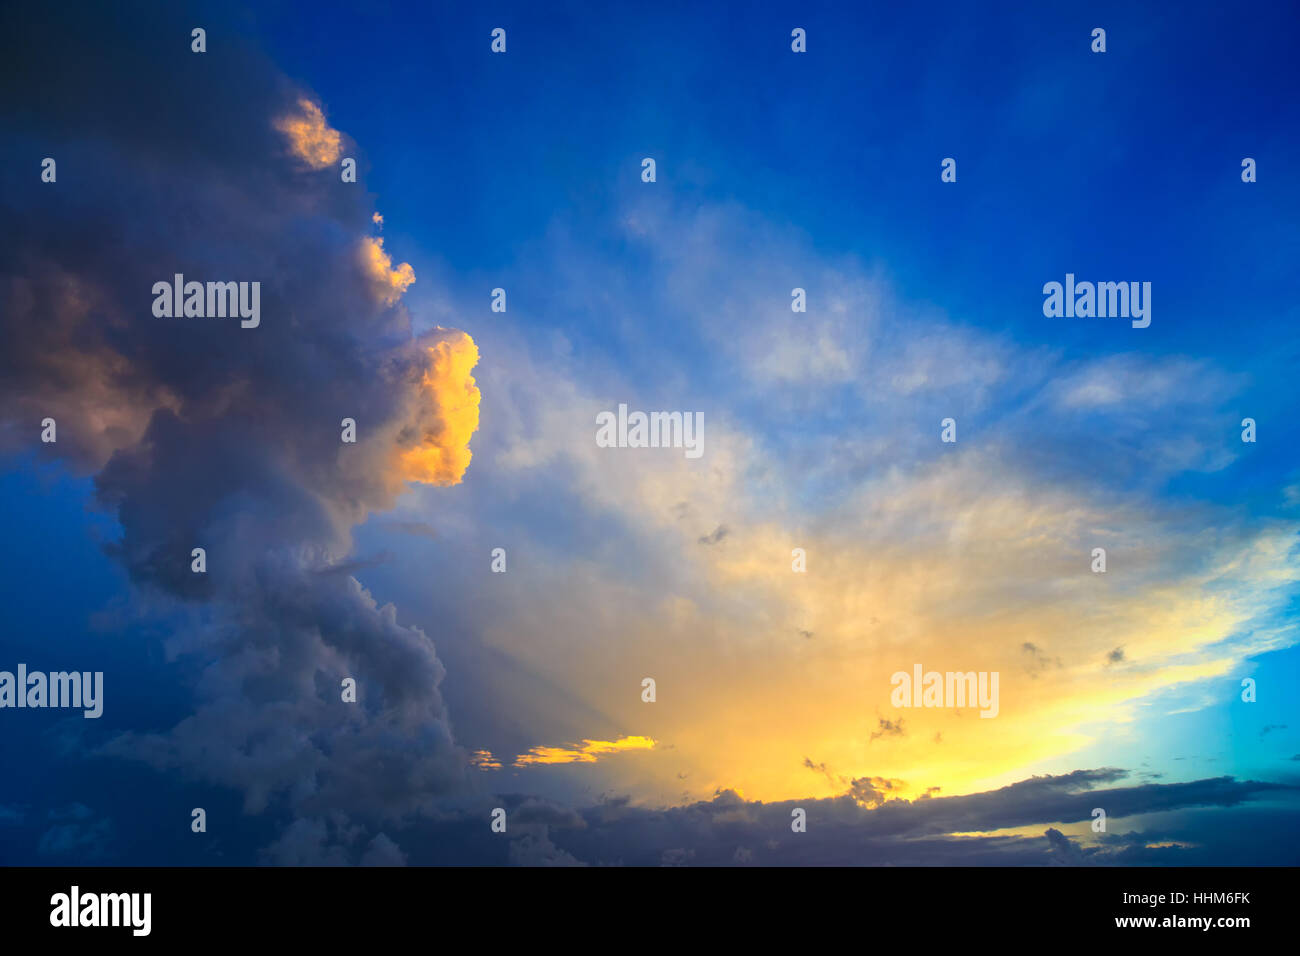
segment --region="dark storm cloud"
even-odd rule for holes
[[[177,631],[168,650],[201,663],[194,713],[164,733],[128,733],[102,750],[241,791],[250,812],[281,801],[303,817],[268,854],[279,861],[328,856],[340,845],[347,860],[397,861],[400,851],[324,819],[330,811],[368,822],[427,811],[431,798],[462,786],[464,755],[454,743],[439,688],[445,672],[428,637],[376,602],[349,573],[350,529],[372,511],[390,507],[405,485],[396,457],[438,431],[439,411],[423,380],[437,336],[413,338],[408,313],[378,297],[358,250],[373,211],[363,185],[341,184],[337,163],[315,171],[295,162],[274,122],[307,96],[244,44],[219,7],[197,13],[175,3],[8,7],[0,37],[8,77],[0,92],[6,184],[0,212],[0,447],[34,451],[95,473],[96,499],[119,519],[122,535],[111,547],[136,587],[164,600],[205,603],[204,624]],[[152,285],[177,273],[189,280],[261,282],[261,325],[245,330],[236,319],[154,317]],[[340,421],[347,416],[359,423],[356,445],[340,443]],[[190,28],[206,27],[208,53],[190,53]],[[57,183],[40,182],[40,160],[47,155],[58,161]],[[39,444],[40,421],[57,419],[58,444]],[[207,574],[191,573],[191,548],[206,549]],[[341,701],[341,680],[357,681],[357,704]],[[344,137],[344,155],[359,155]]]
[[[554,842],[574,860],[592,864],[658,865],[662,863],[727,866],[742,862],[776,865],[1030,865],[1103,863],[1172,863],[1205,862],[1186,858],[1221,822],[1218,817],[1205,823],[1209,830],[1166,828],[1151,833],[1099,834],[1096,845],[1083,846],[1052,825],[1091,820],[1092,807],[1104,807],[1110,820],[1174,810],[1195,814],[1196,808],[1230,808],[1271,798],[1295,799],[1295,787],[1223,777],[1179,784],[1106,787],[1128,776],[1126,771],[1105,768],[1026,780],[995,791],[947,798],[931,794],[915,801],[886,799],[894,781],[860,777],[862,802],[851,796],[763,804],[745,801],[732,791],[721,791],[713,800],[664,810],[621,806],[616,815],[600,807],[582,811],[588,826],[551,835]],[[1035,835],[956,836],[1011,828],[1029,830],[1042,827]],[[797,807],[806,810],[807,832],[791,832],[791,811]],[[1270,812],[1258,807],[1250,812],[1266,817]]]
[[[585,866],[586,864],[552,842],[546,825],[523,828],[525,832],[511,839],[509,847],[509,863],[518,866],[563,867]]]
[[[517,824],[540,824],[563,827],[584,827],[586,823],[581,814],[572,808],[564,807],[552,802],[538,798],[528,798],[510,813],[510,822]]]
[[[1048,863],[1056,865],[1084,865],[1086,860],[1081,848],[1060,831],[1054,828],[1048,828],[1045,832],[1044,836],[1049,845],[1048,856]]]

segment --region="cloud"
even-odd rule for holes
[[[295,111],[273,119],[273,126],[285,135],[292,154],[312,169],[320,169],[337,163],[341,154],[341,138],[339,132],[329,127],[322,111],[317,104],[304,97],[297,101]]]
[[[702,536],[698,539],[700,544],[709,545],[715,544],[719,542],[728,535],[729,529],[724,525],[719,525],[714,531],[706,535]]]
[[[586,865],[569,853],[557,847],[551,840],[545,826],[535,828],[537,832],[527,832],[510,842],[509,851],[509,862],[515,866],[560,867],[582,866]]]
[[[362,844],[343,835],[431,810],[435,798],[466,788],[466,753],[456,744],[440,687],[446,672],[429,636],[380,602],[354,577],[352,529],[373,513],[389,510],[413,481],[443,487],[463,480],[477,424],[476,345],[465,332],[439,328],[417,335],[399,296],[414,280],[409,264],[394,268],[381,243],[369,239],[373,213],[364,189],[340,189],[334,177],[302,175],[337,160],[342,136],[329,127],[314,99],[234,38],[198,72],[175,40],[191,27],[183,9],[128,23],[90,5],[71,18],[34,16],[27,37],[30,48],[93,60],[107,44],[130,66],[108,71],[89,93],[72,82],[49,83],[41,111],[26,110],[6,84],[5,105],[17,144],[39,140],[64,163],[57,191],[6,193],[0,204],[8,228],[0,246],[0,442],[94,473],[95,502],[118,519],[121,534],[107,548],[129,575],[138,600],[166,634],[165,653],[195,675],[193,712],[170,728],[142,728],[121,734],[95,751],[240,792],[246,811],[286,813],[297,821],[267,853],[276,860],[358,858]],[[223,319],[157,318],[150,311],[152,284],[180,272],[195,280],[260,281],[262,323],[253,330]],[[48,63],[6,45],[19,76],[43,77]],[[41,445],[31,423],[58,417],[58,444]],[[51,833],[48,847],[68,846],[83,837],[65,828]],[[339,441],[343,418],[357,421],[357,443]],[[189,568],[194,547],[207,551],[207,573]],[[357,680],[357,703],[341,700],[342,679]],[[371,859],[393,860],[391,847],[373,843]],[[347,824],[321,822],[335,811],[347,814]]]
[[[1085,863],[1086,859],[1083,852],[1079,846],[1073,842],[1060,831],[1054,828],[1050,828],[1045,831],[1044,835],[1049,845],[1049,863],[1053,865],[1081,865]]]
[[[803,757],[809,752],[850,779],[880,777],[957,794],[995,786],[1079,752],[1095,760],[1117,733],[1133,734],[1157,697],[1202,708],[1222,696],[1220,680],[1252,654],[1295,642],[1279,617],[1296,587],[1294,519],[1252,514],[1225,498],[1173,499],[1164,490],[1214,457],[1155,450],[1170,412],[1202,451],[1226,445],[1218,396],[1181,388],[1199,376],[1234,381],[1215,366],[1137,354],[1121,365],[1070,359],[903,301],[873,264],[827,257],[791,230],[731,205],[647,208],[637,204],[631,250],[647,283],[630,294],[618,268],[561,238],[535,251],[530,267],[576,309],[612,309],[601,351],[519,336],[516,317],[487,333],[493,368],[484,374],[483,417],[495,427],[474,449],[487,477],[460,499],[446,545],[473,547],[478,527],[506,528],[529,563],[507,594],[449,568],[464,599],[430,603],[472,608],[483,642],[530,676],[511,698],[535,745],[571,737],[595,713],[611,728],[638,728],[640,700],[620,682],[630,659],[674,693],[675,707],[656,712],[656,738],[674,741],[675,758],[599,767],[601,783],[680,802],[684,769],[692,798],[729,786],[761,799],[793,799],[809,787]],[[701,407],[710,421],[709,449],[699,464],[655,455],[599,454],[588,423],[614,400],[654,407]],[[929,669],[1000,672],[1002,708],[996,721],[942,708],[896,712],[887,675],[919,662]],[[830,366],[776,369],[767,360],[826,331],[849,363],[842,375]],[[1121,399],[1087,403],[1059,390],[1056,379],[1111,381]],[[686,347],[666,352],[640,333],[651,316]],[[943,409],[962,408],[957,445],[937,440]],[[790,313],[789,288],[810,291],[808,315]],[[1108,550],[1109,574],[1092,574],[1088,557],[1097,545]],[[791,723],[770,702],[776,685],[801,718]],[[808,574],[791,573],[793,547],[807,551]],[[416,500],[442,521],[449,512],[431,497]],[[1124,650],[1123,666],[1099,667],[1117,647]],[[615,290],[592,304],[590,289]]]
[[[220,85],[169,54],[165,36],[186,34],[182,13],[135,32],[92,9],[80,23],[33,11],[54,61],[14,50],[14,70],[48,85],[39,116],[13,92],[1,93],[17,134],[2,156],[18,169],[34,143],[50,143],[79,170],[56,190],[7,192],[0,205],[11,228],[0,241],[0,442],[95,472],[97,499],[123,526],[112,552],[165,622],[169,658],[197,674],[194,716],[162,731],[136,730],[103,750],[240,792],[249,811],[282,807],[307,822],[293,835],[327,858],[337,841],[327,811],[344,806],[354,827],[424,814],[439,796],[464,789],[470,760],[452,736],[440,651],[458,638],[515,681],[510,699],[511,746],[534,774],[550,763],[579,764],[602,784],[635,783],[639,798],[681,799],[683,772],[693,788],[682,816],[637,818],[665,827],[653,860],[699,822],[741,828],[764,804],[691,804],[700,794],[733,788],[771,802],[806,794],[805,752],[856,781],[884,819],[926,820],[893,805],[900,796],[983,791],[1094,744],[1158,695],[1211,687],[1249,654],[1295,641],[1271,622],[1295,584],[1295,526],[1215,502],[1168,501],[1157,492],[1185,471],[1223,460],[1214,411],[1185,367],[1142,354],[1117,364],[1066,361],[900,301],[872,265],[820,256],[814,244],[735,206],[638,211],[636,249],[663,298],[595,297],[618,314],[608,328],[609,351],[635,357],[616,369],[588,348],[522,335],[513,315],[475,341],[450,329],[415,335],[407,297],[415,272],[365,235],[377,224],[363,193],[303,172],[274,119],[292,115],[314,128],[313,96],[232,43]],[[435,566],[375,590],[427,592],[417,618],[375,598],[353,574],[352,529],[405,495],[446,536]],[[633,387],[699,405],[711,418],[705,460],[596,453],[591,413]],[[889,694],[887,675],[918,660],[943,669],[1002,670],[1003,710],[996,722],[938,709],[875,722]],[[257,330],[147,316],[145,289],[172,274],[264,279],[264,321]],[[540,741],[609,738],[646,718],[627,676],[632,665],[672,689],[674,707],[655,710],[654,734],[678,749],[621,761]],[[556,278],[554,300],[591,307],[591,289],[616,290],[625,262],[599,269],[550,246],[534,268]],[[151,68],[83,90],[59,69],[108,47]],[[512,534],[510,589],[487,590],[478,551],[488,528]],[[1030,839],[980,840],[980,852],[1041,861],[1045,818]],[[959,405],[962,443],[940,448],[934,409]],[[790,837],[773,828],[726,842],[726,858]],[[1101,540],[1112,552],[1111,574],[1089,574],[1085,555]],[[39,448],[31,424],[56,414],[60,444]],[[1148,435],[1173,408],[1182,411],[1178,443]],[[1134,664],[1101,674],[1097,662],[1119,645]],[[200,543],[209,553],[208,575],[189,573],[188,551]],[[634,356],[650,330],[678,351]],[[810,313],[789,312],[790,287],[810,290]],[[810,574],[790,573],[793,546],[808,549]],[[342,417],[358,421],[358,444],[337,442]],[[342,677],[358,679],[359,703],[341,705]],[[724,546],[698,547],[707,529],[727,529]],[[550,838],[533,835],[533,856],[557,856]],[[951,817],[968,806],[927,798]]]
[[[516,758],[513,765],[517,767],[550,764],[559,764],[579,762],[594,763],[603,756],[630,751],[655,749],[656,741],[651,738],[643,736],[625,736],[614,741],[584,740],[581,746],[561,747],[538,746]]]
[[[370,281],[377,299],[385,305],[393,305],[415,281],[414,269],[407,263],[402,263],[393,269],[391,256],[385,251],[383,238],[366,236],[360,240],[359,257],[363,273]]]
[[[586,826],[586,822],[580,813],[573,809],[540,798],[529,798],[511,811],[509,818],[511,823],[517,825],[545,824],[549,826],[582,828]]]
[[[443,340],[427,348],[428,363],[421,379],[421,391],[416,393],[415,406],[397,443],[397,470],[404,479],[433,485],[450,485],[460,483],[473,457],[468,445],[479,424],[480,392],[471,373],[480,356],[474,342],[466,333],[446,333]]]
[[[484,771],[491,770],[499,770],[502,766],[501,762],[495,758],[491,752],[487,750],[477,750],[470,755],[469,760],[470,765]]]
[[[867,808],[873,808],[884,803],[890,793],[898,789],[903,782],[879,777],[863,777],[852,780],[848,796],[856,803]]]
[[[44,857],[62,858],[71,861],[79,861],[103,859],[108,853],[115,834],[115,828],[111,819],[99,817],[88,807],[78,802],[52,811],[48,815],[54,824],[41,835],[37,848],[37,855]]]
[[[483,414],[495,427],[474,450],[485,469],[452,513],[430,496],[415,501],[445,532],[447,548],[473,548],[483,526],[506,528],[529,562],[508,593],[482,585],[479,574],[442,564],[458,597],[435,605],[471,608],[484,643],[506,656],[536,684],[512,686],[512,714],[542,747],[601,716],[611,728],[637,727],[643,705],[619,683],[631,649],[675,700],[654,735],[678,746],[673,760],[600,765],[602,786],[630,786],[663,801],[681,801],[683,769],[693,798],[730,785],[762,799],[790,799],[808,791],[803,758],[810,750],[849,778],[880,776],[958,794],[1002,783],[1017,773],[1103,742],[1157,694],[1209,693],[1237,659],[1294,638],[1266,624],[1294,585],[1294,532],[1289,521],[1254,520],[1211,503],[1169,505],[1143,492],[1043,475],[1017,444],[992,438],[860,470],[856,455],[811,462],[803,452],[820,447],[809,429],[772,435],[709,405],[711,440],[701,468],[676,458],[598,453],[587,425],[620,389],[606,384],[610,369],[519,344],[504,330],[491,338],[493,369],[483,377]],[[919,662],[930,668],[1002,672],[1002,710],[995,722],[941,709],[889,712],[889,674]],[[882,712],[907,730],[863,756]],[[783,686],[802,716],[794,725],[770,706],[771,687]],[[891,447],[907,447],[912,421],[879,423]],[[1092,575],[1087,556],[1102,541],[1109,547],[1111,574]],[[1095,665],[1119,645],[1133,663],[1106,671]],[[806,548],[810,573],[791,574],[790,548]],[[701,532],[726,526],[728,534],[718,546],[700,546]],[[800,630],[817,634],[815,641],[789,639]],[[543,509],[547,521],[520,520]],[[672,407],[657,395],[643,404]]]
[[[1205,860],[1198,848],[1221,824],[1221,818],[1198,817],[1197,808],[1253,808],[1235,811],[1261,822],[1293,813],[1297,788],[1271,783],[1218,778],[1171,785],[1114,786],[1129,774],[1121,769],[1101,768],[1022,780],[998,790],[953,797],[929,795],[911,801],[891,796],[894,782],[879,779],[854,781],[858,795],[764,803],[745,801],[729,790],[707,801],[666,808],[621,806],[619,814],[608,817],[595,808],[583,811],[586,827],[565,829],[561,842],[567,859],[595,864],[730,866],[757,863],[761,865],[1081,865],[1091,863],[1195,863]],[[1105,806],[1112,832],[1092,835],[1088,822],[1093,807]],[[791,809],[804,808],[809,824],[805,833],[790,832]],[[1276,863],[1294,859],[1294,849],[1279,847],[1270,859]],[[1287,801],[1282,808],[1268,808],[1276,800]],[[1133,828],[1126,830],[1119,822],[1131,819]],[[738,856],[738,846],[751,850]]]
[[[394,867],[407,865],[407,856],[394,841],[382,832],[377,834],[372,838],[360,860],[360,866]]]
[[[352,823],[344,813],[333,811],[319,817],[294,819],[274,841],[259,852],[259,859],[262,864],[277,866],[363,866],[396,867],[408,865],[407,854],[383,831],[366,840],[364,827]]]
[[[1031,677],[1035,677],[1041,672],[1052,667],[1059,668],[1063,666],[1059,657],[1050,657],[1040,648],[1031,642],[1022,643],[1022,649],[1029,659],[1024,669]]]
[[[878,730],[872,732],[869,739],[873,741],[885,737],[902,736],[905,734],[904,725],[904,721],[900,718],[892,720],[885,718],[878,718]]]
[[[350,858],[347,847],[343,844],[331,842],[331,832],[340,829],[323,819],[300,819],[293,821],[278,838],[261,852],[261,861],[266,864],[281,866],[344,866],[349,864]]]

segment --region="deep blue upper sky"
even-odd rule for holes
[[[559,220],[594,243],[609,231],[604,214],[612,198],[636,188],[640,157],[656,156],[662,185],[687,201],[738,202],[806,232],[819,251],[883,262],[910,298],[926,298],[967,322],[1041,336],[1040,283],[1069,271],[1084,276],[1145,278],[1156,283],[1160,315],[1141,347],[1255,356],[1295,319],[1289,282],[1295,249],[1294,220],[1297,186],[1290,171],[1297,140],[1293,12],[1281,4],[1253,7],[1248,16],[1208,3],[1152,11],[1131,4],[995,5],[988,9],[744,4],[588,12],[582,5],[464,10],[452,5],[375,4],[363,14],[284,8],[256,17],[281,67],[320,93],[331,117],[363,144],[392,245],[407,234],[459,272],[500,270]],[[1080,326],[1050,333],[1076,350],[1112,348],[1115,341]],[[939,159],[958,159],[959,189],[937,189]],[[509,55],[483,59],[494,26],[508,29]],[[1248,154],[1260,163],[1257,187],[1242,190],[1239,163]],[[808,30],[809,54],[789,55],[790,26]],[[1105,55],[1088,50],[1093,26],[1109,31]]]

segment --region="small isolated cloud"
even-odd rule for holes
[[[501,769],[502,765],[489,750],[478,750],[473,752],[469,760],[469,764],[481,770],[497,770]]]
[[[480,392],[471,373],[479,358],[477,346],[468,334],[457,331],[440,330],[445,338],[426,349],[427,363],[421,382],[421,389],[414,395],[411,419],[419,424],[408,426],[399,437],[397,453],[399,473],[404,480],[443,486],[460,483],[472,459],[469,443],[479,424]]]
[[[294,156],[312,169],[321,169],[337,162],[341,154],[341,137],[339,132],[329,127],[319,106],[305,97],[297,100],[297,110],[274,120],[273,125],[287,138],[290,150]]]
[[[803,766],[825,777],[832,786],[837,786],[837,779],[825,762],[815,763],[809,758],[805,757],[803,761]],[[842,782],[842,777],[839,782]]]
[[[699,538],[698,543],[705,545],[710,545],[718,543],[728,535],[729,531],[726,525],[719,525],[714,531]]]
[[[603,756],[626,751],[653,749],[658,743],[651,738],[644,736],[624,736],[615,741],[603,741],[584,739],[581,746],[559,747],[536,746],[526,753],[518,756],[514,762],[515,767],[552,764],[561,764],[578,762],[593,763]]]
[[[112,821],[107,818],[96,819],[94,812],[83,804],[75,803],[67,807],[51,811],[49,817],[53,824],[40,838],[37,851],[41,857],[74,858],[79,861],[93,860],[104,856],[114,833]]]
[[[870,809],[877,807],[884,803],[890,792],[897,790],[905,785],[904,781],[890,779],[882,777],[862,777],[853,780],[848,795],[860,806]]]
[[[878,719],[878,730],[871,733],[870,738],[873,741],[879,738],[890,736],[902,736],[905,734],[904,725],[904,721],[900,718],[896,720],[892,720],[885,718]]]

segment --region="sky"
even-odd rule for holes
[[[1300,487],[1295,279],[1300,137],[1294,9],[1120,4],[987,5],[671,4],[594,12],[580,4],[367,4],[365,8],[278,3],[4,9],[0,155],[0,705],[5,671],[103,672],[103,711],[0,707],[0,862],[12,865],[1295,865],[1297,861]],[[1044,285],[1076,281],[1149,283],[1149,327],[1118,317],[1047,316]],[[700,416],[701,449],[601,447],[598,417],[619,407]],[[260,282],[260,320],[158,314],[154,284],[185,281]],[[996,707],[899,700],[893,675],[925,672],[998,675]]]

